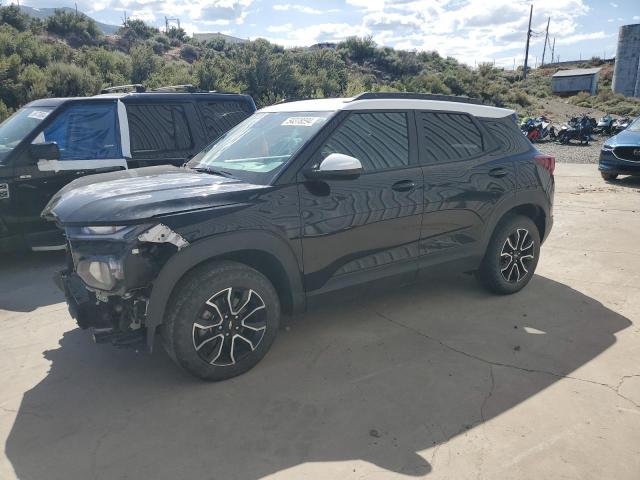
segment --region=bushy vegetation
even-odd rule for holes
[[[521,114],[530,113],[537,108],[536,100],[550,95],[550,71],[534,70],[526,82],[521,81],[521,72],[509,72],[484,63],[473,69],[435,52],[410,52],[379,46],[370,38],[350,38],[332,48],[286,49],[262,39],[236,44],[217,39],[201,43],[189,38],[183,29],[173,28],[165,33],[138,20],[128,20],[113,37],[104,37],[93,20],[81,14],[58,11],[44,22],[24,15],[17,7],[0,7],[0,120],[25,103],[46,96],[80,96],[96,94],[103,87],[140,82],[150,88],[166,85],[191,83],[204,90],[245,92],[253,96],[259,107],[285,98],[298,97],[350,96],[365,91],[408,91],[463,95],[480,98],[490,104],[516,109]],[[586,106],[601,105],[613,113],[638,113],[638,104],[607,92],[607,76],[603,75],[604,88],[598,97],[575,96],[571,101]]]

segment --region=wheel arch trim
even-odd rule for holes
[[[294,253],[288,244],[278,236],[268,231],[252,230],[217,235],[194,242],[188,247],[177,252],[167,261],[154,281],[149,299],[146,318],[147,336],[147,346],[150,351],[153,345],[155,330],[163,323],[165,311],[174,288],[183,277],[194,268],[206,262],[244,251],[257,251],[274,258],[282,268],[287,279],[292,311],[303,311],[307,302],[303,287],[299,263]]]

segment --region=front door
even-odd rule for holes
[[[307,169],[332,153],[341,153],[357,158],[363,165],[364,173],[355,179],[307,181],[301,174],[298,179],[301,205],[303,255],[305,286],[309,294],[320,293],[386,275],[395,268],[398,273],[415,272],[422,212],[423,186],[422,170],[416,161],[412,112],[398,111],[353,112],[337,126],[308,163]]]
[[[515,174],[512,159],[504,157],[494,140],[475,118],[465,113],[441,112],[416,112],[416,120],[420,149],[420,161],[423,165],[425,183],[424,194],[424,212],[420,243],[421,257],[423,266],[459,258],[479,256],[483,254],[481,241],[485,235],[485,225],[498,204],[515,193]]]
[[[37,249],[55,246],[51,234],[55,230],[55,226],[42,220],[40,214],[52,196],[66,184],[81,176],[126,168],[126,162],[122,155],[115,100],[107,102],[73,102],[43,126],[32,143],[51,142],[57,143],[60,153],[60,159],[38,159],[30,157],[29,149],[25,148],[16,164],[13,192],[14,217],[29,247]],[[61,237],[57,236],[55,240],[59,246]]]

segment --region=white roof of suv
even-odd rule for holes
[[[478,117],[501,118],[514,114],[512,110],[461,101],[454,101],[406,98],[370,98],[360,99],[356,97],[350,98],[337,98],[306,100],[279,103],[263,108],[259,112],[314,112],[348,110],[390,110],[399,109],[422,110],[439,110],[468,113]]]

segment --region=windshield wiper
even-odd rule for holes
[[[223,170],[215,169],[208,167],[189,167],[192,169],[199,172],[207,173],[209,174],[222,176],[228,178],[233,178],[233,177],[230,172],[225,171]]]

